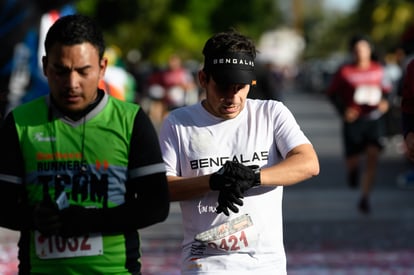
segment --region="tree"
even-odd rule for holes
[[[407,0],[372,0],[368,1],[359,1],[355,10],[349,14],[338,14],[330,15],[325,13],[320,17],[320,21],[307,29],[309,36],[312,40],[310,46],[307,50],[307,56],[326,56],[335,51],[347,51],[347,42],[350,36],[357,32],[365,34],[370,36],[376,46],[377,51],[381,54],[390,51],[394,48],[400,46],[402,36],[405,31],[414,21],[414,2]]]
[[[143,58],[158,63],[163,63],[172,52],[178,52],[185,58],[201,59],[201,49],[206,39],[213,33],[233,27],[257,40],[261,33],[278,25],[282,21],[281,13],[278,8],[277,1],[271,0],[256,1],[252,0],[246,0],[241,2],[237,0],[211,0],[207,1],[191,0],[125,0],[121,1],[109,0],[84,0],[75,2],[79,12],[95,17],[100,23],[104,30],[108,44],[117,44],[125,53],[132,49],[139,49]]]

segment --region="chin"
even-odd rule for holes
[[[238,117],[236,116],[240,113],[225,113],[227,114],[223,114],[222,113],[221,118],[226,119],[232,119],[236,117]]]

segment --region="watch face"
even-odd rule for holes
[[[257,166],[257,168],[254,168],[252,169],[255,175],[255,183],[257,183],[257,185],[260,185],[261,181],[260,176],[261,169]]]

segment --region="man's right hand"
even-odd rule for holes
[[[230,210],[235,213],[238,213],[239,211],[238,207],[235,205],[242,206],[244,201],[240,200],[244,197],[239,193],[235,192],[235,190],[230,188],[224,188],[226,189],[222,189],[219,193],[218,200],[218,205],[216,209],[217,214],[222,213],[223,213],[228,216],[229,216],[229,210]]]
[[[229,216],[229,209],[233,212],[237,213],[239,208],[235,205],[243,206],[242,198],[244,192],[253,187],[260,185],[260,170],[257,170],[259,166],[245,166],[237,162],[228,161],[218,171],[210,176],[210,189],[220,191],[218,198],[218,202],[217,213],[223,213]]]
[[[226,164],[217,171],[210,176],[210,189],[214,190],[219,191],[218,201],[218,205],[216,209],[217,214],[223,213],[229,217],[229,208],[232,212],[237,213],[239,208],[236,205],[242,206],[243,204],[242,200],[243,196],[239,189],[235,189],[234,187],[236,183],[234,178],[228,176],[226,169]]]

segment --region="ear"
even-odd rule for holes
[[[99,78],[102,79],[104,78],[104,76],[108,63],[108,59],[105,57],[103,57],[100,61],[100,65],[99,63],[100,69]]]
[[[208,78],[206,72],[204,70],[200,70],[198,73],[199,82],[201,87],[203,88],[207,88],[206,87],[208,83]]]

